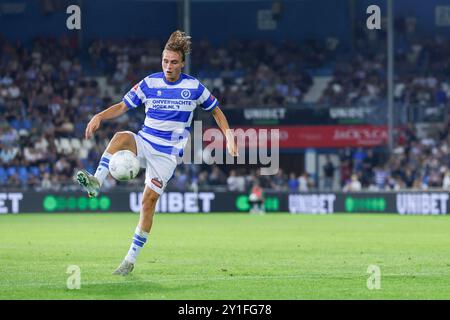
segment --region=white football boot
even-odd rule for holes
[[[95,177],[85,170],[79,170],[76,174],[76,179],[77,181],[83,188],[88,194],[89,197],[97,197],[99,193],[100,185],[100,184],[96,177]]]
[[[129,274],[134,268],[134,264],[124,259],[117,269],[113,272],[113,275],[120,275],[125,276]]]

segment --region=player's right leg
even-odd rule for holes
[[[77,181],[89,195],[89,197],[96,197],[98,194],[101,186],[109,173],[109,162],[112,155],[116,152],[120,150],[129,150],[137,154],[137,148],[135,140],[133,134],[130,132],[117,132],[113,137],[110,142],[108,146],[102,156],[94,176],[85,170],[80,170],[76,173],[76,177],[75,177]]]
[[[147,142],[143,141],[141,137],[136,136],[136,140],[140,154],[144,154],[146,160],[145,187],[142,196],[140,212],[140,220],[135,230],[131,245],[127,254],[121,264],[113,274],[118,275],[127,275],[132,271],[136,263],[136,260],[142,248],[148,241],[149,234],[153,224],[153,219],[157,202],[160,196],[163,192],[168,182],[172,176],[177,165],[176,159],[170,157],[159,155],[153,152]]]
[[[136,228],[130,248],[126,256],[117,269],[112,273],[115,275],[120,275],[124,276],[129,274],[133,269],[139,254],[144,245],[147,241],[153,222],[153,217],[155,212],[156,204],[160,195],[156,192],[147,186],[145,186],[142,198],[140,213],[140,218],[138,226]]]

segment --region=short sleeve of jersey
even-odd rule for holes
[[[126,104],[129,109],[133,109],[136,108],[142,104],[142,99],[143,95],[142,91],[140,87],[142,83],[142,81],[138,83],[129,91],[127,93],[123,98],[123,102]]]
[[[218,106],[218,101],[203,84],[200,84],[199,87],[200,96],[199,97],[196,101],[197,105],[199,105],[203,110],[207,111],[211,111]]]

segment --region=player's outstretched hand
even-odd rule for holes
[[[100,127],[101,119],[96,114],[90,121],[87,126],[85,132],[85,137],[86,139],[90,139],[93,135],[96,130]]]

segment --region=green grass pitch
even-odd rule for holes
[[[135,269],[131,275],[124,277],[110,275],[128,250],[138,218],[138,214],[34,214],[0,215],[0,299],[251,299],[450,299],[450,216],[414,216],[358,214],[328,215],[293,215],[277,213],[260,216],[244,214],[157,214],[149,241],[142,251]],[[78,265],[81,270],[81,289],[69,290],[65,284],[69,276],[66,272],[69,265]],[[369,290],[366,283],[370,275],[367,271],[369,265],[378,265],[381,271],[381,289]]]

